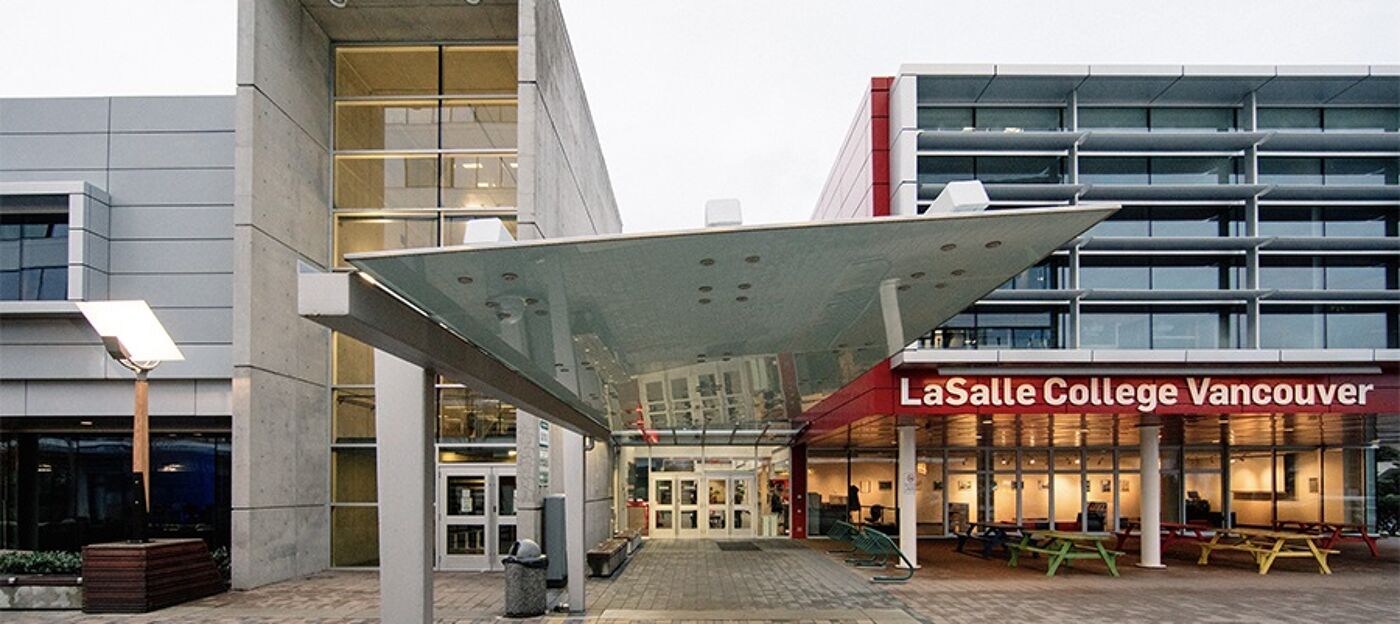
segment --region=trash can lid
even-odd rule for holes
[[[523,563],[543,559],[544,556],[540,547],[536,542],[530,539],[522,539],[515,542],[510,549],[509,554],[511,558]]]

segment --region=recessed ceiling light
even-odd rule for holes
[[[527,298],[523,301],[527,305],[533,305],[539,302],[538,301],[538,300],[534,298]]]
[[[497,318],[501,320],[505,320],[511,318],[512,314],[505,312],[497,312]]]
[[[535,311],[536,316],[544,316],[548,314],[548,310],[540,309]]]
[[[1001,241],[994,240],[986,243],[984,246],[989,249],[993,249],[1001,246]]]
[[[698,303],[702,304],[707,304],[711,303],[712,300],[708,298],[702,298],[698,300]]]
[[[906,284],[904,285],[899,285],[897,288],[898,291],[908,291],[911,287],[912,286]]]
[[[745,262],[752,264],[760,262],[760,256],[756,255],[752,255],[745,258]]]
[[[500,305],[497,302],[493,301],[487,301],[486,303],[485,301],[485,306],[489,308],[496,308]]]
[[[701,286],[698,290],[702,293],[707,293],[712,291],[714,289],[710,286]]]
[[[700,261],[701,266],[711,266],[715,264],[715,260],[711,258],[705,258]]]
[[[918,271],[920,272],[914,272],[909,276],[913,279],[920,279],[926,275],[926,272]]]
[[[750,299],[746,296],[740,296],[736,297],[736,302],[745,302],[749,300]]]
[[[93,426],[93,421],[87,420],[83,420],[78,423],[82,426]]]
[[[473,282],[473,278],[469,276],[464,275],[457,278],[458,283],[463,284],[469,284]]]
[[[945,244],[940,247],[940,250],[946,252],[956,249],[957,245],[950,243],[949,244]]]
[[[514,273],[506,272],[501,275],[502,279],[506,281],[513,281],[517,279],[518,275]]]
[[[737,286],[739,290],[745,290],[749,289],[753,286],[752,285],[748,283],[742,283]]]
[[[941,289],[946,288],[947,284],[945,283],[939,282],[941,283],[937,283],[933,286],[937,289]]]
[[[965,274],[967,270],[961,269],[956,269],[951,272],[951,275],[956,276],[960,276]]]

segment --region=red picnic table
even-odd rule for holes
[[[1303,532],[1319,534],[1323,539],[1322,548],[1331,549],[1335,544],[1346,541],[1354,541],[1366,543],[1373,557],[1380,557],[1376,540],[1376,536],[1369,534],[1365,524],[1361,524],[1287,520],[1279,521],[1274,524],[1276,530],[1284,530],[1293,529]]]
[[[1161,548],[1165,549],[1170,545],[1179,541],[1204,542],[1209,540],[1202,531],[1212,530],[1211,526],[1203,522],[1189,522],[1185,523],[1161,522],[1160,524],[1162,531]],[[1131,538],[1141,538],[1136,532],[1141,532],[1141,521],[1127,521],[1123,529],[1115,533],[1117,540],[1114,550],[1122,550],[1127,541]]]

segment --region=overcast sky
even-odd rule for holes
[[[700,226],[706,198],[739,197],[748,223],[803,220],[810,214],[869,77],[892,74],[902,62],[1065,63],[1400,64],[1400,0],[975,0],[970,2],[855,0],[561,0],[624,222],[629,232]],[[234,90],[236,0],[0,0],[0,97],[76,95],[227,94]]]

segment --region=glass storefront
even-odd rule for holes
[[[128,536],[124,503],[130,491],[131,461],[131,433],[115,432],[94,433],[0,432],[0,549],[79,551],[86,544],[125,540]],[[150,510],[148,534],[153,537],[197,537],[205,540],[212,549],[230,544],[230,438],[227,433],[157,432],[151,438]]]
[[[513,45],[346,46],[335,49],[333,179],[334,254],[337,266],[345,266],[344,256],[351,253],[462,244],[470,220],[498,217],[513,235],[516,227],[517,149],[517,48]],[[346,336],[333,336],[331,565],[338,567],[377,566],[373,349]],[[514,463],[515,409],[444,379],[438,385],[438,453],[440,465]]]
[[[1064,530],[1109,531],[1141,518],[1141,478],[1135,425],[1114,424],[1111,417],[1049,436],[1045,422],[1081,421],[1081,415],[997,415],[965,418],[980,422],[978,436],[991,442],[978,448],[917,446],[918,532],[923,537],[950,535],[962,531],[968,522],[1000,522]],[[1161,446],[1161,508],[1164,522],[1203,522],[1213,526],[1270,527],[1281,521],[1332,521],[1376,525],[1376,447],[1363,441],[1350,445],[1222,445],[1234,430],[1257,426],[1255,417],[1232,424],[1229,418],[1210,416],[1205,427],[1179,434],[1185,443]],[[809,535],[823,535],[837,520],[861,524],[896,534],[899,509],[891,487],[896,480],[893,431],[883,450],[813,448],[808,451]],[[881,505],[882,521],[873,521],[870,508]]]

